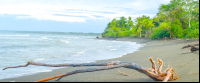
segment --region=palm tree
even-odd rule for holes
[[[122,28],[127,29],[126,24],[127,22],[125,17],[123,16],[119,18],[121,19],[119,21],[120,25],[120,29],[121,28],[124,29]]]
[[[133,24],[134,22],[130,19],[132,19],[129,15],[128,20],[128,24],[127,29],[130,30],[134,25]]]

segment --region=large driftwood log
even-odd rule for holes
[[[183,47],[182,49],[187,48],[193,46],[199,46],[199,42],[198,44],[189,44]]]
[[[25,66],[32,65],[40,66],[57,67],[70,66],[74,67],[81,66],[102,66],[104,67],[90,68],[77,70],[66,73],[59,75],[58,75],[51,77],[36,81],[37,82],[42,82],[50,80],[57,78],[59,78],[56,80],[60,80],[63,77],[74,74],[78,73],[89,72],[104,70],[111,69],[115,68],[122,67],[133,69],[146,75],[152,79],[156,81],[164,81],[162,82],[178,80],[180,76],[179,77],[177,76],[178,74],[174,71],[172,67],[168,67],[164,72],[161,72],[161,71],[163,64],[162,60],[160,59],[158,59],[158,63],[159,65],[158,69],[156,69],[155,60],[154,62],[152,58],[149,58],[149,60],[150,60],[152,64],[152,68],[147,68],[137,64],[129,62],[116,61],[108,62],[102,62],[88,63],[72,64],[45,64],[39,63],[29,62],[25,65],[21,65],[12,67],[7,67],[2,70],[4,70],[10,68],[27,67]]]
[[[199,45],[198,41],[196,44],[189,44],[183,47],[182,49],[186,48],[191,47],[190,51],[193,52],[199,50],[199,47],[196,46],[200,46]]]
[[[197,47],[193,45],[192,44],[190,51],[191,49],[191,52],[199,50],[199,47]]]

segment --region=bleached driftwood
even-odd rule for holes
[[[162,60],[160,59],[158,59],[158,63],[159,65],[158,69],[156,69],[155,60],[154,62],[152,58],[149,58],[152,64],[152,68],[147,68],[137,64],[129,62],[116,61],[106,62],[100,62],[88,63],[72,64],[47,64],[39,63],[29,62],[25,65],[21,65],[12,67],[7,67],[2,70],[4,70],[10,68],[27,67],[29,65],[43,66],[54,67],[59,67],[70,66],[74,67],[81,66],[103,66],[101,67],[93,68],[81,69],[69,72],[62,74],[47,78],[36,81],[37,82],[42,82],[50,80],[57,78],[59,78],[56,80],[60,80],[63,77],[78,73],[89,72],[104,70],[106,70],[116,68],[123,67],[133,69],[146,75],[152,79],[156,81],[164,81],[162,82],[178,80],[180,76],[179,77],[177,76],[178,74],[174,71],[172,67],[168,67],[164,72],[161,72],[161,71],[163,64]],[[122,74],[129,75],[127,74],[121,72]]]

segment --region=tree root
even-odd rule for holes
[[[158,63],[159,65],[158,69],[156,69],[155,60],[154,62],[152,58],[149,58],[152,64],[152,68],[147,68],[137,64],[129,62],[114,61],[110,62],[102,62],[88,63],[72,64],[45,64],[39,63],[29,62],[25,65],[16,66],[12,67],[7,67],[2,70],[4,70],[10,68],[27,67],[25,66],[32,65],[42,66],[55,67],[59,67],[70,66],[74,67],[81,66],[104,66],[102,67],[90,68],[77,70],[62,74],[47,78],[36,81],[37,82],[42,82],[50,80],[57,78],[58,78],[57,81],[61,79],[63,77],[78,73],[89,72],[104,70],[106,70],[116,68],[123,67],[133,69],[146,75],[152,79],[156,81],[164,81],[162,82],[178,80],[180,76],[179,77],[177,76],[178,74],[174,71],[172,67],[168,67],[164,72],[161,72],[161,71],[163,64],[162,60],[160,59],[158,59]],[[121,72],[121,73],[125,75],[129,76],[131,75],[126,74]],[[119,72],[121,71],[117,71]]]

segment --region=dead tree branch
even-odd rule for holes
[[[199,44],[189,44],[185,46],[181,49],[187,48],[193,46],[199,46]]]
[[[193,45],[192,44],[190,51],[191,49],[191,52],[199,50],[199,47],[197,47]]]
[[[179,78],[176,74],[174,70],[170,67],[166,70],[163,72],[161,72],[161,71],[163,64],[162,60],[160,59],[158,59],[159,65],[158,69],[156,70],[155,60],[154,62],[152,58],[149,58],[149,60],[150,60],[152,64],[152,68],[147,68],[137,64],[129,62],[116,61],[108,62],[100,62],[88,63],[72,64],[45,64],[39,63],[29,62],[25,65],[16,66],[12,67],[7,67],[2,70],[5,70],[9,68],[13,68],[26,67],[29,65],[43,66],[54,67],[59,67],[70,66],[74,67],[81,66],[102,66],[104,67],[89,68],[85,69],[81,69],[77,70],[62,74],[47,78],[36,81],[37,82],[42,82],[50,80],[57,78],[59,78],[56,80],[60,80],[63,77],[79,73],[88,72],[98,71],[111,69],[116,68],[123,67],[133,69],[146,75],[152,79],[156,81],[165,81],[163,82],[169,81],[178,80]]]

